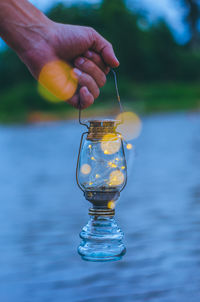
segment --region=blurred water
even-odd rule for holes
[[[0,127],[0,277],[0,302],[18,301],[23,302],[41,301],[100,302],[158,301],[165,302],[178,301],[197,302],[200,298],[200,171],[199,167],[200,149],[200,114],[174,114],[151,116],[143,119],[143,133],[136,143],[137,157],[134,163],[134,170],[122,195],[116,210],[116,218],[125,233],[125,241],[127,248],[127,253],[121,261],[108,263],[91,263],[82,261],[77,254],[76,249],[79,243],[79,232],[88,219],[87,213],[89,205],[84,199],[75,182],[75,167],[80,135],[83,129],[75,122],[62,122],[55,124],[13,127]]]

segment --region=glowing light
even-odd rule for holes
[[[98,174],[96,174],[95,177],[98,178],[101,176]]]
[[[92,145],[90,145],[87,147],[91,149],[92,147]]]
[[[117,157],[114,159],[117,161],[119,161],[119,158]]]
[[[116,164],[110,161],[109,163],[108,161],[108,166],[114,168],[118,167],[117,166]]]
[[[95,159],[92,155],[91,160],[95,160]]]
[[[57,103],[61,101],[59,98],[58,98],[53,94],[46,88],[42,85],[39,82],[38,84],[38,92],[40,95],[41,96],[46,100],[53,103]]]
[[[119,170],[115,170],[110,173],[109,181],[109,185],[112,186],[116,186],[121,185],[124,181],[124,174]]]
[[[92,185],[93,183],[94,182],[89,182],[89,185]]]
[[[121,133],[123,138],[126,140],[130,140],[136,138],[140,135],[142,127],[142,124],[140,119],[135,113],[131,112],[123,112],[118,115],[116,119],[123,122],[119,125],[118,124],[117,130]]]
[[[124,170],[125,168],[125,166],[122,166],[121,169]]]
[[[114,133],[110,133],[103,136],[101,143],[101,148],[105,155],[106,154],[112,154],[116,153],[119,149],[121,144],[121,142],[117,135]]]
[[[83,164],[81,167],[81,173],[86,175],[90,173],[91,171],[91,166],[87,164]]]
[[[126,146],[127,149],[130,150],[133,148],[132,144],[128,143]]]
[[[111,200],[111,201],[108,202],[107,207],[110,209],[114,209],[115,207],[115,202]]]
[[[110,162],[112,161],[108,162],[108,166],[112,167],[110,166],[112,166],[112,162]]]
[[[39,84],[38,85],[38,91],[43,97],[49,101],[54,102],[66,101],[72,97],[75,93],[78,84],[78,80],[72,68],[66,63],[60,60],[54,60],[45,64],[40,73],[38,79]]]

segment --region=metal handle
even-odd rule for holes
[[[87,127],[88,130],[89,128],[89,126],[85,123],[81,121],[81,108],[79,105],[79,124],[80,124]]]
[[[123,107],[121,103],[119,92],[118,88],[117,77],[116,72],[112,69],[110,70],[112,71],[114,78],[115,86],[117,97],[118,102],[120,109],[120,113],[124,112]],[[81,106],[79,106],[79,124],[80,124],[87,127],[88,130],[89,128],[89,127],[86,123],[82,122],[81,117]],[[121,124],[121,123],[122,122],[118,123]]]

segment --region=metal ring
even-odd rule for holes
[[[89,215],[94,216],[114,216],[115,214],[115,210],[113,209],[98,209],[90,208],[89,211]]]

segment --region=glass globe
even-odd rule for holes
[[[91,218],[80,234],[82,241],[78,249],[79,254],[86,260],[95,261],[103,261],[116,260],[120,259],[125,252],[125,247],[122,242],[123,235],[113,218],[114,214],[115,201],[119,198],[120,193],[126,184],[127,178],[127,173],[126,162],[123,144],[121,136],[116,130],[116,121],[105,120],[107,121],[90,121],[89,131],[82,135],[77,166],[77,182],[79,186],[84,193],[85,198],[94,205],[89,211]]]
[[[112,133],[110,134],[104,134],[103,138],[97,139],[90,139],[90,137],[83,140],[81,148],[80,156],[78,166],[78,179],[79,183],[83,190],[96,191],[120,191],[125,184],[126,180],[126,164],[122,144],[121,138],[116,134]]]

